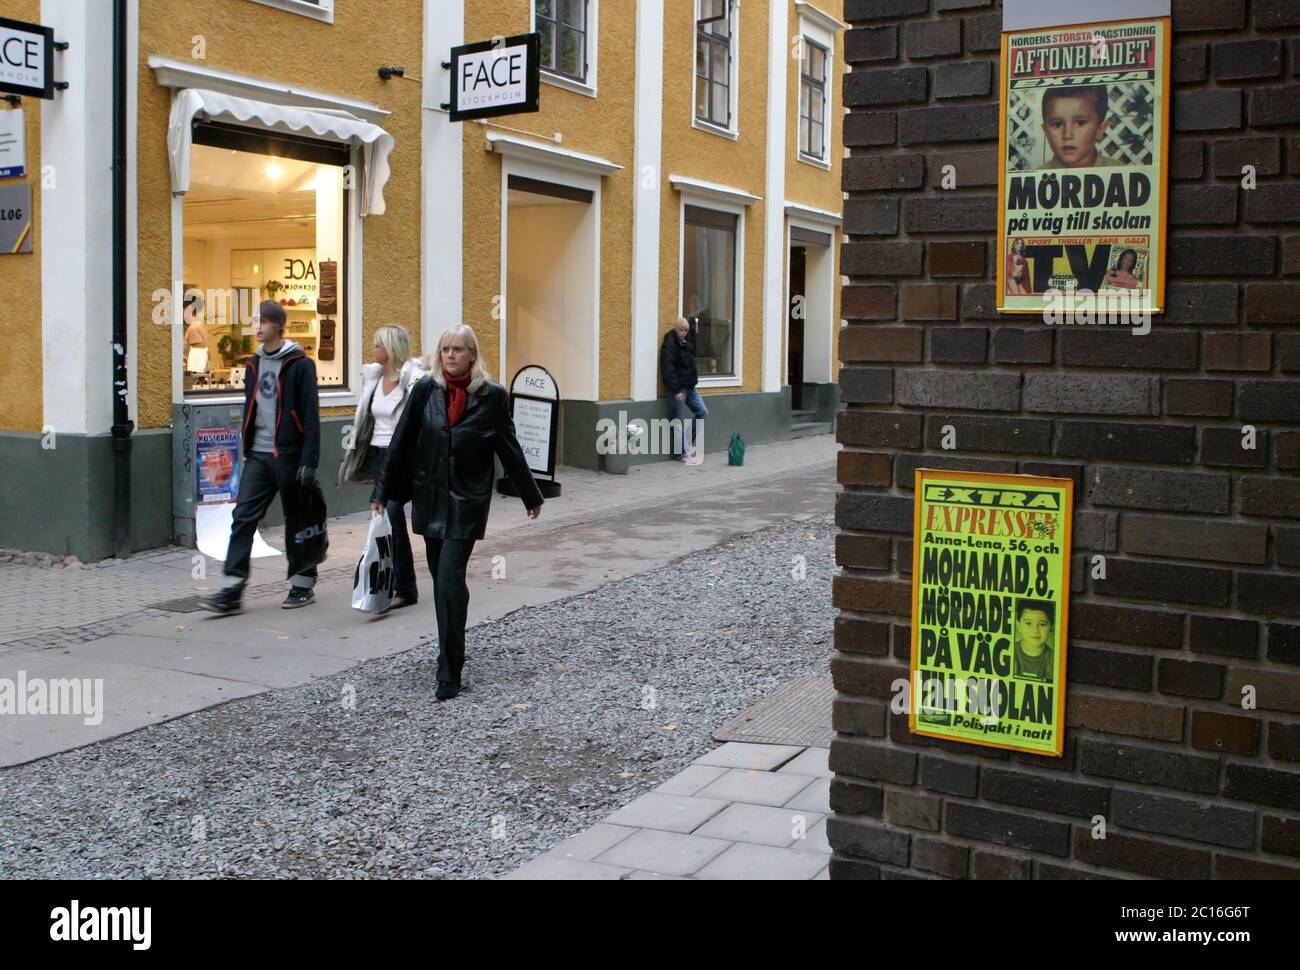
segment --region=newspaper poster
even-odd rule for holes
[[[196,469],[197,500],[200,504],[216,502],[233,502],[237,499],[240,471],[239,432],[233,428],[196,429]]]
[[[1005,313],[1042,313],[1083,307],[1147,315],[1164,311],[1169,110],[1170,20],[1156,19],[1044,28],[1002,34],[999,209],[998,310]]]
[[[916,734],[1058,757],[1063,751],[1073,480],[920,469],[916,470],[913,562],[910,729]]]

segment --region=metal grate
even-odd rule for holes
[[[716,731],[713,736],[715,740],[817,747],[829,747],[832,739],[831,714],[835,691],[830,678],[799,678],[783,686],[772,695],[754,705]]]

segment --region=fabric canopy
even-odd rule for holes
[[[232,96],[205,89],[187,88],[176,93],[171,112],[168,139],[173,194],[185,194],[191,185],[192,123],[196,116],[230,119],[263,128],[293,133],[309,133],[318,137],[362,146],[364,158],[361,199],[361,215],[382,215],[385,211],[383,190],[390,175],[389,156],[395,144],[395,138],[383,128],[342,111],[277,104]]]

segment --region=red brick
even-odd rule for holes
[[[883,737],[885,733],[885,719],[889,708],[885,703],[857,698],[846,695],[834,700],[832,706],[832,729],[838,733],[879,737]],[[880,815],[879,803],[874,814]]]
[[[1263,820],[1263,829],[1261,847],[1266,852],[1289,855],[1300,858],[1300,819],[1265,816]]]
[[[887,487],[892,479],[892,460],[891,455],[867,452],[840,451],[838,458],[838,480],[841,484],[873,487]],[[851,563],[841,563],[847,565]]]
[[[955,320],[957,315],[958,289],[956,285],[904,285],[902,292],[902,315],[905,320]]]
[[[1267,740],[1267,750],[1270,757],[1276,759],[1300,764],[1300,724],[1293,724],[1274,721],[1270,721],[1268,725]]]
[[[936,797],[915,793],[887,790],[885,797],[885,816],[888,821],[899,826],[933,832],[939,831],[941,816],[941,800]]]
[[[840,575],[833,578],[832,607],[860,613],[906,616],[911,614],[911,584],[905,582]],[[902,676],[906,679],[907,671],[903,670]]]
[[[845,145],[851,148],[884,146],[893,145],[896,140],[896,114],[892,112],[855,112],[844,117],[844,128],[843,135]]]
[[[860,619],[842,615],[836,618],[834,629],[834,645],[836,650],[848,653],[858,653],[876,656],[888,656],[890,624],[886,622]],[[887,546],[889,540],[883,540]]]
[[[974,187],[997,186],[998,172],[996,151],[991,149],[984,150],[973,149],[969,150],[950,150],[938,152],[930,156],[928,168],[930,188],[943,189],[947,174],[953,177],[946,182],[951,188],[962,189]],[[951,174],[944,171],[946,166],[952,166]]]
[[[842,248],[841,273],[850,276],[918,276],[922,274],[923,244],[919,242],[846,242]]]
[[[923,344],[923,331],[918,328],[906,327],[849,326],[840,331],[840,359],[844,362],[891,362],[918,363],[922,360]]]
[[[1159,661],[1157,686],[1160,693],[1217,700],[1222,694],[1225,668],[1217,664],[1176,660],[1171,658],[1164,658]]]
[[[870,412],[852,410],[840,413],[837,440],[842,444],[852,446],[899,448],[919,448],[921,437],[921,416],[917,414],[902,414],[886,412]]]
[[[1197,614],[1193,614],[1190,619],[1188,638],[1189,649],[1193,652],[1254,659],[1258,653],[1259,632],[1258,623],[1253,620],[1246,620]]]
[[[1251,324],[1289,324],[1300,323],[1300,283],[1251,283],[1246,288],[1246,321]]]
[[[924,179],[924,157],[914,154],[892,155],[871,154],[851,157],[843,162],[843,189],[848,192],[920,188]]]
[[[917,759],[916,753],[888,747],[881,743],[836,738],[832,741],[828,763],[830,770],[836,773],[870,781],[880,781],[898,785],[910,786],[915,783]]]
[[[1191,727],[1191,739],[1193,747],[1222,753],[1254,756],[1258,750],[1260,734],[1260,722],[1252,718],[1197,710],[1192,712]]]
[[[1218,854],[1215,858],[1215,867],[1214,878],[1225,880],[1293,880],[1300,879],[1300,866],[1286,866],[1254,859]]]
[[[1253,687],[1255,691],[1255,703],[1257,708],[1262,710],[1300,713],[1300,673],[1285,673],[1275,670],[1267,670],[1233,667],[1228,674],[1225,699],[1228,703],[1240,704],[1244,688]]]
[[[1172,11],[1173,22],[1176,33],[1209,30],[1241,30],[1245,25],[1247,0],[1173,0]]]
[[[913,840],[911,864],[914,869],[933,873],[950,878],[960,878],[966,875],[969,851],[966,847],[937,840],[917,838]]]
[[[1204,338],[1204,366],[1207,371],[1257,371],[1266,372],[1272,370],[1272,335],[1265,333],[1205,333]]]
[[[836,538],[836,562],[840,565],[856,569],[873,570],[889,570],[891,562],[891,547],[888,537],[864,536],[841,533]]]
[[[908,669],[896,664],[881,663],[854,656],[836,655],[830,659],[830,670],[836,690],[844,694],[863,696],[890,701],[894,695],[893,684],[897,681],[908,682]]]
[[[1208,879],[1210,874],[1210,854],[1208,850],[1187,848],[1108,831],[1105,839],[1093,839],[1089,827],[1077,827],[1074,832],[1074,858],[1080,861],[1103,867],[1137,873],[1160,879]]]
[[[984,242],[930,242],[927,247],[929,272],[932,277],[979,277],[985,275],[986,249]]]
[[[1072,637],[1105,642],[1178,649],[1182,645],[1183,629],[1183,614],[1174,612],[1156,611],[1086,602],[1071,603],[1070,618],[1070,633]]]
[[[1244,177],[1243,166],[1254,165],[1257,176],[1279,175],[1282,168],[1281,140],[1277,138],[1259,137],[1238,139],[1227,139],[1214,142],[1213,149],[1214,176],[1222,178],[1229,178],[1239,182]]]
[[[1030,876],[1030,859],[1016,858],[976,848],[971,858],[971,874],[974,879],[989,880],[1028,880]]]
[[[897,26],[885,26],[887,27],[869,28],[860,27],[848,31],[845,35],[844,58],[850,64],[894,59],[898,54]]]
[[[1124,700],[1072,690],[1066,712],[1068,726],[1123,736],[1180,742],[1183,738],[1183,708],[1153,703],[1148,700]]]
[[[908,58],[919,59],[960,54],[961,50],[961,22],[958,18],[936,21],[914,22],[906,25],[904,49]]]
[[[897,310],[897,294],[893,285],[879,284],[873,285],[847,286],[843,288],[841,304],[843,318],[847,320],[891,320],[895,318]]]

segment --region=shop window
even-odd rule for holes
[[[686,204],[685,215],[681,304],[695,340],[697,369],[702,378],[735,376],[737,261],[737,243],[739,220],[737,215]]]
[[[732,129],[733,45],[732,0],[698,0],[696,30],[695,103],[695,117],[699,121],[728,130]]]
[[[321,390],[346,390],[349,331],[347,308],[349,272],[347,218],[351,178],[347,147],[206,122],[195,126],[191,161],[192,185],[183,202],[183,263],[187,294],[183,362],[186,395],[242,393],[243,361],[257,350],[253,318],[262,300],[278,301],[287,312],[286,338],[300,345],[315,362]]]
[[[534,28],[541,36],[541,66],[544,71],[584,84],[588,84],[591,0],[534,0]]]
[[[824,162],[827,156],[826,136],[827,92],[827,74],[828,54],[827,49],[804,37],[801,44],[803,55],[801,63],[799,131],[799,150],[802,155]]]

